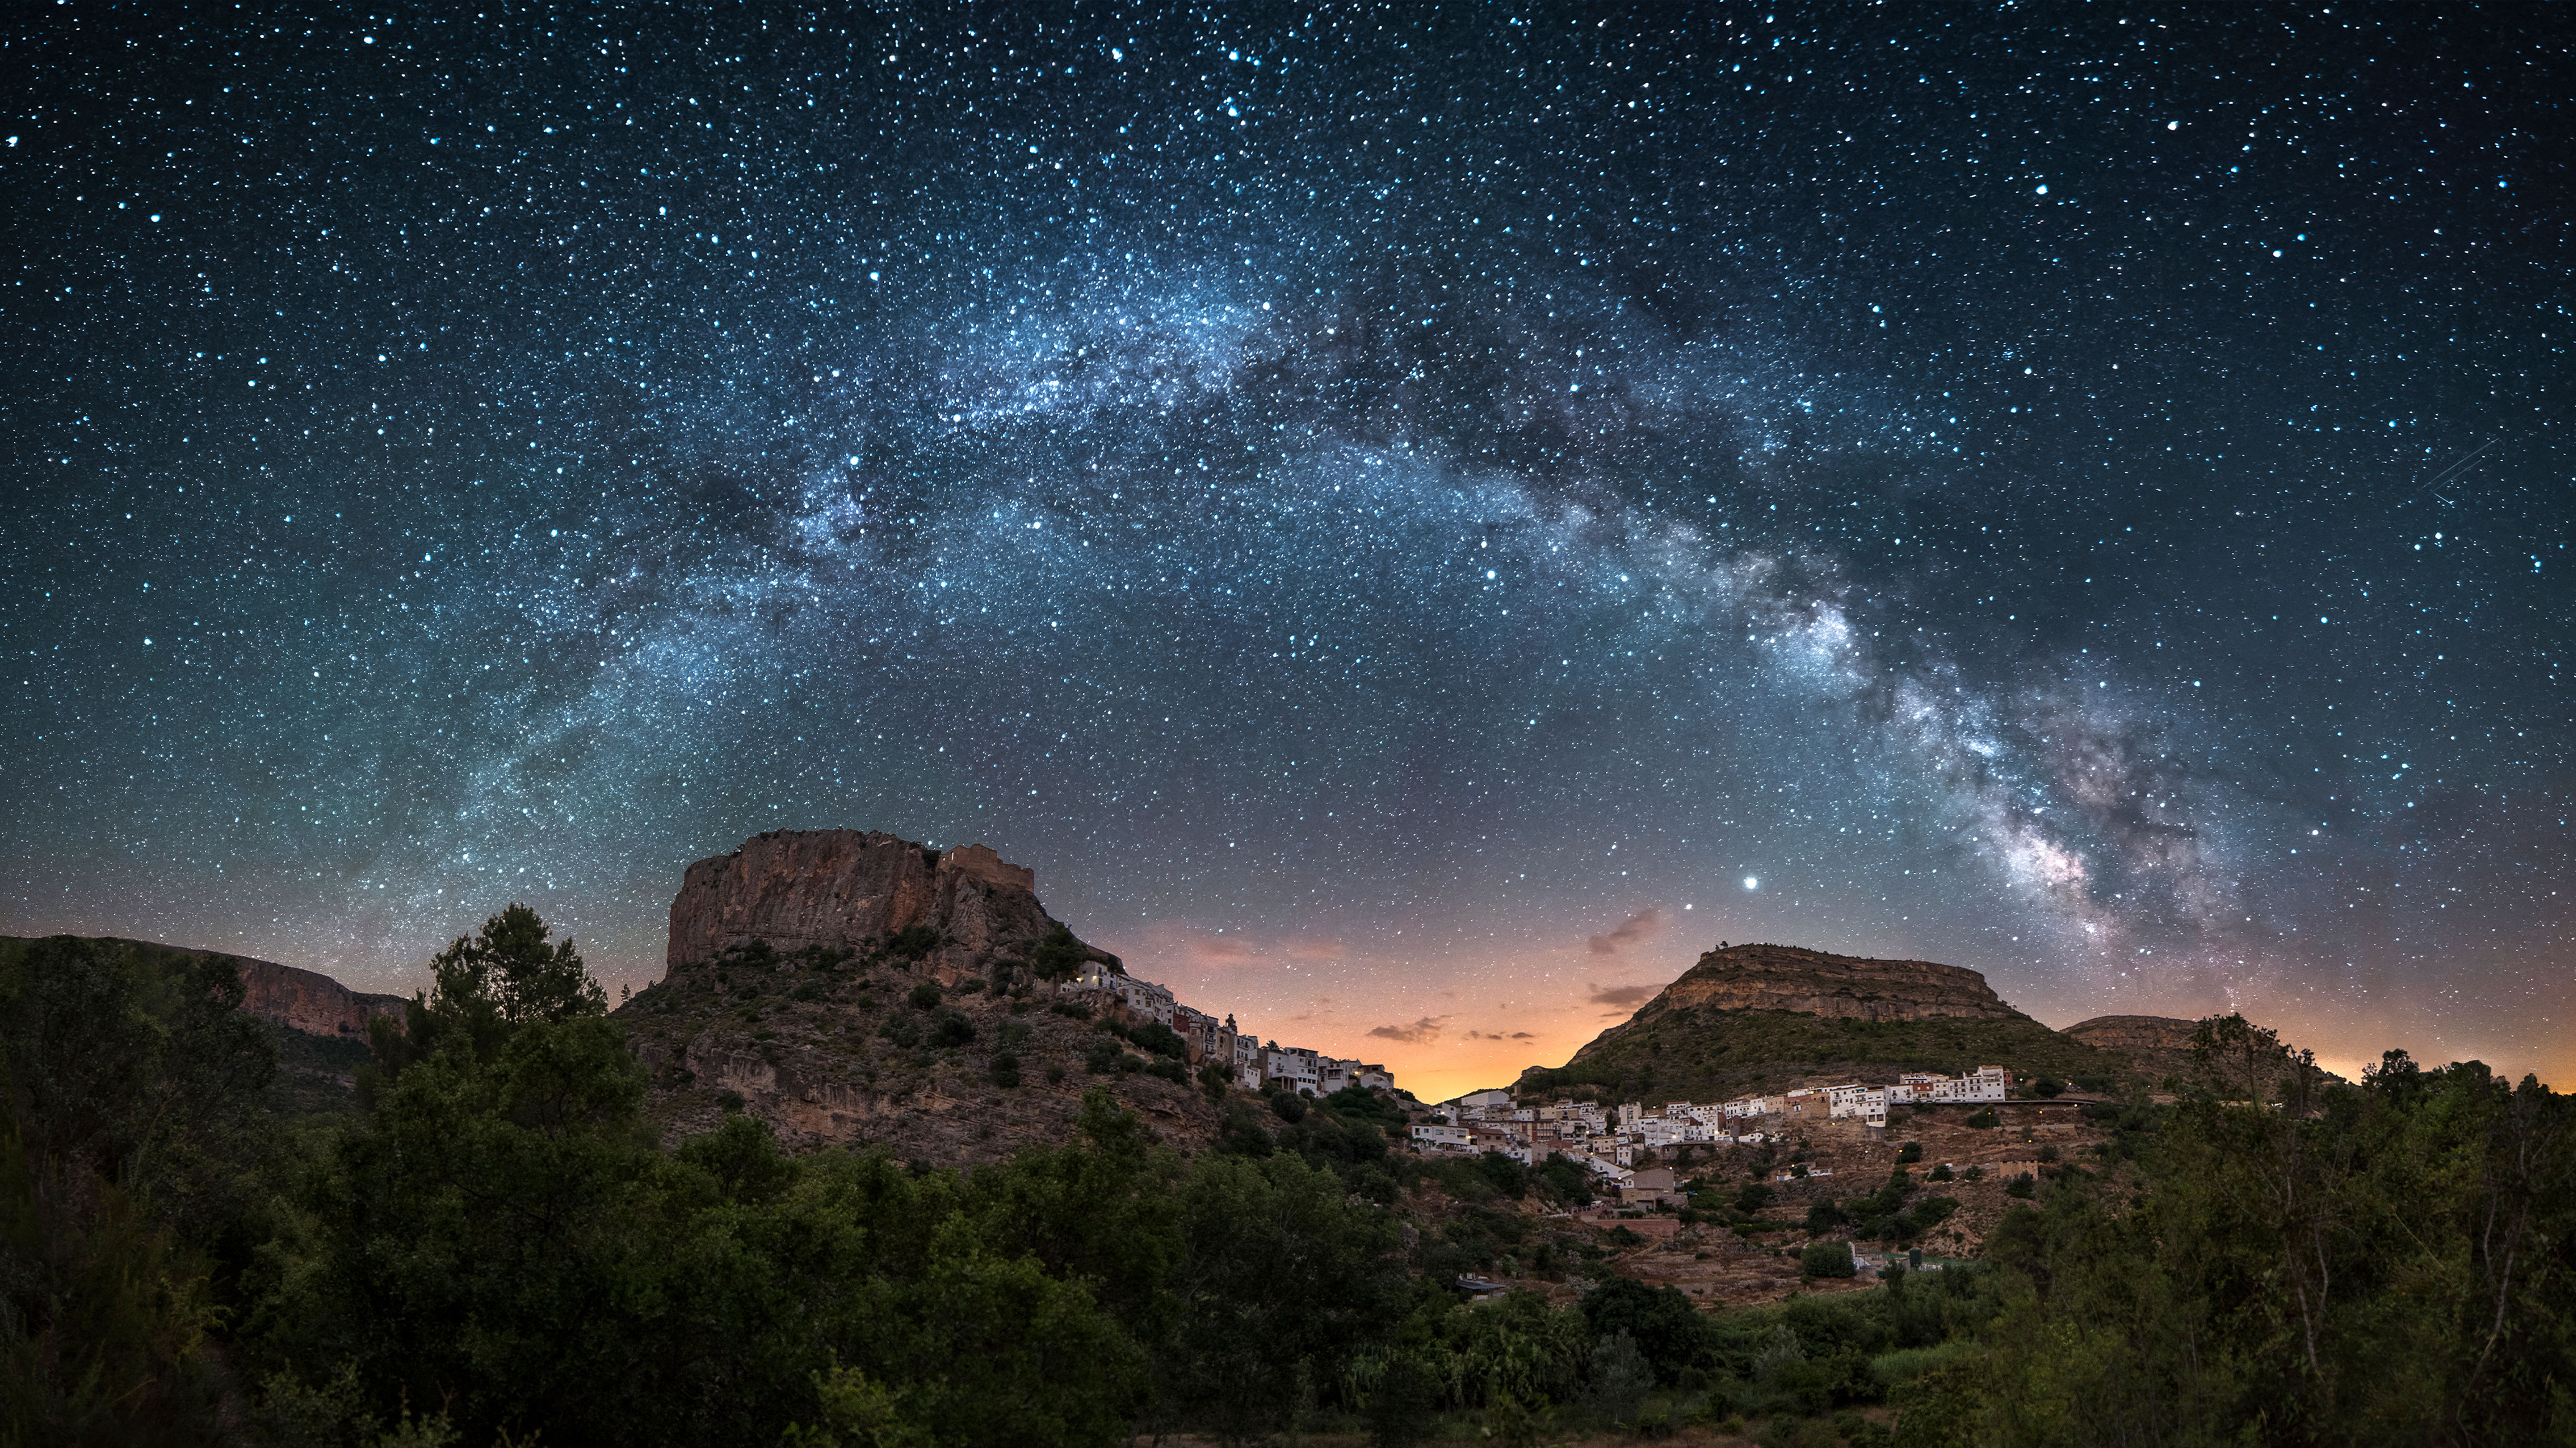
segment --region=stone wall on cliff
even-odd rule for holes
[[[1658,997],[1665,1006],[1789,1011],[1828,1017],[1892,1022],[1951,1018],[2008,1019],[2019,1015],[1990,989],[1979,971],[1929,962],[1844,957],[1799,948],[1768,945],[1745,945],[1710,951]]]
[[[1033,871],[1004,861],[988,847],[973,843],[940,851],[878,831],[774,831],[755,836],[733,853],[689,865],[671,910],[665,974],[758,940],[785,954],[812,947],[855,949],[924,926],[938,938],[923,963],[939,978],[953,980],[1005,955],[1022,955],[1056,926],[1035,895]],[[1089,957],[1116,964],[1116,957],[1086,948]]]

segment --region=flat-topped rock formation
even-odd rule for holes
[[[1974,970],[1922,961],[1843,957],[1794,947],[1753,944],[1710,951],[1646,1008],[1708,1007],[1725,1010],[1781,1010],[1828,1017],[1883,1021],[1907,1021],[1952,1018],[2001,1020],[2020,1017]]]
[[[942,980],[954,980],[1003,955],[1023,953],[1058,926],[1034,893],[1034,874],[977,843],[939,851],[880,831],[831,830],[763,832],[732,853],[692,863],[671,906],[666,971],[673,972],[759,940],[785,955],[811,948],[858,950],[914,930],[927,930],[937,939],[920,958]],[[1117,965],[1114,955],[1086,949],[1089,957]]]
[[[1792,947],[1756,944],[1714,949],[1625,1021],[1605,1029],[1561,1067],[1525,1072],[1519,1089],[1530,1095],[1587,1086],[1623,1099],[1704,1101],[1826,1077],[1880,1079],[1913,1069],[1953,1074],[1991,1063],[2021,1074],[2119,1074],[2123,1060],[2050,1029],[2001,1000],[1978,971],[1923,961],[1857,958]]]
[[[2197,1020],[2139,1015],[2110,1015],[2091,1018],[2064,1029],[2064,1034],[2094,1046],[2126,1052],[2190,1052],[2198,1024]]]
[[[909,1161],[960,1164],[999,1159],[1022,1146],[1067,1141],[1084,1090],[1098,1084],[1147,1117],[1160,1138],[1189,1145],[1213,1139],[1224,1117],[1199,1086],[1177,1072],[1154,1074],[1140,1055],[1122,1068],[1100,1069],[1100,1051],[1125,1049],[1094,1023],[1124,1010],[1099,993],[1068,990],[1064,982],[1087,960],[1118,966],[1117,957],[1080,943],[1039,904],[1032,873],[979,844],[941,851],[879,831],[825,830],[762,833],[731,854],[691,864],[672,905],[666,976],[615,1011],[651,1075],[650,1111],[678,1137],[711,1129],[733,1111],[761,1118],[791,1150],[833,1145],[882,1147]]]

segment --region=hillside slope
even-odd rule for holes
[[[1747,945],[1712,951],[1627,1020],[1604,1031],[1559,1069],[1533,1069],[1515,1089],[1534,1094],[1587,1086],[1612,1099],[1708,1101],[1829,1075],[1882,1081],[1904,1071],[1962,1072],[1984,1064],[2002,1065],[2018,1074],[2117,1079],[2135,1074],[2127,1058],[2050,1029],[2000,1000],[1976,971],[1927,962],[1860,959],[1783,946]]]

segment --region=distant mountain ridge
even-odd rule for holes
[[[399,1015],[407,1002],[404,996],[354,991],[321,972],[215,950],[114,937],[94,937],[107,944],[198,959],[227,958],[235,964],[246,992],[242,1010],[278,1025],[317,1036],[365,1041],[368,1020],[374,1015]],[[3,941],[29,938],[0,937]]]

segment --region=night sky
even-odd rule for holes
[[[2544,7],[1814,6],[961,7],[819,21],[783,6],[451,5],[379,11],[76,4],[19,7],[6,38],[5,467],[0,933],[101,932],[230,949],[408,991],[434,948],[516,898],[537,906],[614,986],[655,979],[683,867],[767,829],[846,826],[997,847],[1081,935],[1262,1035],[1385,1061],[1426,1094],[1552,1064],[1722,939],[1964,964],[2041,1020],[2242,1008],[2349,1071],[2387,1046],[2576,1078],[2573,647],[2571,17]]]

